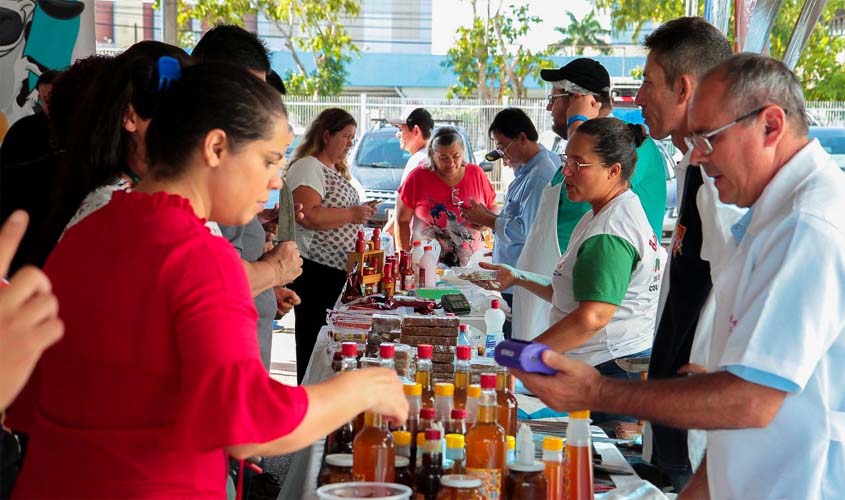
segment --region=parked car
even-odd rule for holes
[[[814,138],[818,139],[822,147],[829,153],[840,168],[845,172],[845,128],[833,127],[810,126],[808,135],[811,139]]]
[[[395,209],[395,196],[400,184],[405,165],[410,157],[409,153],[401,149],[396,134],[399,129],[385,122],[377,122],[375,126],[364,134],[349,153],[348,161],[352,175],[362,184],[364,192],[364,199],[369,200],[376,199],[382,201],[373,217],[369,220],[369,225],[381,228],[388,220],[388,211]],[[466,145],[464,153],[464,160],[470,163],[478,164],[487,172],[492,171],[493,164],[475,156],[470,138],[463,128],[457,127]],[[483,161],[479,164],[476,160]],[[435,130],[440,127],[436,125]]]

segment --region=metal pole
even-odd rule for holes
[[[807,43],[827,3],[827,0],[807,0],[804,5],[788,42],[783,58],[783,62],[789,69],[793,70],[797,64],[801,54]]]

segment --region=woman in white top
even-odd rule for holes
[[[337,108],[323,110],[315,119],[295,152],[285,177],[295,202],[303,205],[303,220],[297,223],[296,240],[303,260],[302,273],[290,286],[301,298],[301,304],[295,307],[295,327],[298,381],[302,382],[320,328],[326,324],[326,310],[332,308],[342,290],[346,277],[346,253],[353,250],[357,233],[375,212],[375,204],[361,204],[346,163],[346,157],[353,144],[357,125],[355,119],[347,111]]]
[[[649,355],[651,346],[659,294],[660,274],[659,244],[638,199],[630,189],[629,181],[637,160],[636,149],[647,136],[640,125],[626,124],[615,118],[599,118],[585,122],[569,140],[563,160],[567,198],[574,202],[589,202],[592,208],[576,225],[566,250],[559,260],[551,279],[499,265],[482,265],[487,268],[498,270],[497,279],[501,289],[514,285],[523,287],[552,303],[551,326],[535,340],[591,364],[607,375],[627,377],[614,361],[619,358]]]

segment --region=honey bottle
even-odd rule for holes
[[[564,498],[568,500],[590,500],[594,499],[593,490],[593,479],[592,452],[590,427],[589,410],[570,412],[566,434],[565,461],[564,465],[566,494]]]
[[[424,408],[434,408],[434,389],[432,375],[432,357],[433,349],[432,345],[426,344],[422,344],[417,347],[417,362],[415,379],[417,383],[422,385],[422,404]]]
[[[497,421],[505,430],[507,436],[515,436],[517,429],[517,416],[518,406],[516,398],[510,389],[510,377],[507,367],[498,366],[496,375],[497,379],[497,396],[498,412]]]
[[[466,448],[467,452],[466,465],[467,473],[482,479],[482,495],[489,500],[498,500],[501,496],[505,466],[506,444],[505,431],[497,422],[496,374],[486,373],[481,375],[481,394],[478,404],[478,414],[477,421],[468,432],[466,438]]]
[[[356,433],[355,423],[356,418],[345,423],[335,431],[329,435],[327,445],[330,454],[352,454],[352,443]],[[343,342],[341,348],[341,372],[353,371],[358,369],[357,360],[357,344],[354,342]]]
[[[476,422],[478,413],[478,403],[481,393],[481,387],[477,384],[471,384],[467,390],[467,399],[465,408],[467,411],[467,424],[469,428]]]
[[[471,369],[470,365],[472,353],[472,346],[468,345],[458,345],[456,348],[456,357],[454,381],[454,407],[460,409],[466,409],[467,391],[470,383]]]
[[[454,385],[451,383],[437,383],[435,386],[435,417],[436,421],[441,422],[444,426],[448,425],[451,418],[451,413],[454,407],[453,399],[454,395]]]
[[[395,477],[395,445],[392,435],[386,428],[382,416],[371,412],[365,412],[364,427],[353,440],[353,475],[356,481],[379,482],[393,482]]]

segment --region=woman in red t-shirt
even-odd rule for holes
[[[460,208],[463,203],[470,200],[484,205],[490,209],[494,209],[496,195],[491,183],[479,166],[464,162],[464,142],[458,130],[452,127],[441,127],[433,135],[428,149],[432,167],[414,169],[399,189],[395,230],[399,249],[409,250],[412,241],[437,239],[441,246],[440,262],[450,266],[462,266],[466,264],[474,251],[482,248],[483,243],[479,227],[464,220]]]
[[[303,448],[368,408],[395,421],[407,418],[407,404],[398,378],[392,370],[370,369],[344,374],[312,387],[288,387],[270,379],[260,360],[256,331],[257,315],[245,271],[233,247],[225,240],[211,235],[203,222],[209,218],[227,225],[243,225],[262,210],[271,190],[280,188],[279,168],[290,140],[285,107],[272,89],[243,68],[222,64],[205,64],[181,69],[181,79],[167,84],[146,136],[150,171],[132,192],[116,192],[111,202],[70,229],[48,259],[45,270],[52,282],[66,329],[65,338],[45,353],[26,392],[13,406],[9,416],[31,436],[26,463],[14,491],[15,498],[225,498],[226,453],[237,458],[278,455]]]

